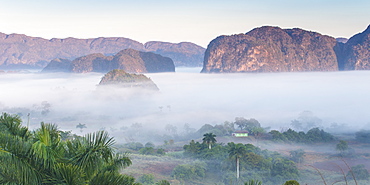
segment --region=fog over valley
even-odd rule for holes
[[[361,0],[349,1],[251,1],[144,1],[52,1],[40,0],[35,1],[9,1],[1,3],[0,26],[0,184],[35,185],[47,184],[84,185],[318,185],[370,185],[370,44],[370,1]]]
[[[143,91],[128,89],[96,88],[104,73],[73,74],[65,73],[44,74],[36,73],[4,73],[0,75],[1,92],[0,97],[0,111],[20,114],[23,120],[23,124],[27,124],[27,114],[30,113],[30,128],[38,128],[41,121],[48,123],[56,123],[60,129],[82,134],[100,129],[106,129],[114,135],[118,135],[126,129],[139,124],[141,129],[148,129],[157,133],[165,133],[165,126],[170,125],[177,127],[177,133],[182,134],[184,124],[188,124],[191,128],[198,129],[205,124],[221,124],[227,121],[233,122],[236,117],[253,118],[257,119],[263,127],[268,127],[279,130],[290,127],[291,121],[298,118],[303,111],[310,111],[313,117],[319,120],[316,126],[324,128],[332,132],[355,131],[366,128],[370,125],[370,116],[368,111],[370,88],[366,83],[370,78],[370,71],[322,72],[287,73],[257,73],[209,74],[199,74],[200,68],[177,68],[175,73],[149,73],[145,75],[151,78],[160,90],[159,92]],[[85,124],[87,128],[81,130],[75,127],[78,123]],[[117,142],[126,142],[121,138],[117,137]]]

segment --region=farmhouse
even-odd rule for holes
[[[246,130],[237,130],[231,134],[233,135],[231,136],[238,137],[248,137],[248,133],[250,133]]]

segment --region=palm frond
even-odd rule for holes
[[[55,164],[57,163],[57,159],[63,154],[63,148],[61,144],[60,143],[61,141],[58,129],[57,129],[56,125],[52,124],[49,124],[41,123],[41,128],[35,131],[35,141],[32,146],[32,149],[34,160],[40,164],[41,164],[42,168],[47,169],[53,169]]]
[[[138,183],[135,183],[135,178],[131,176],[125,175],[124,175],[117,173],[107,171],[107,172],[97,174],[89,183],[89,185],[134,185]]]
[[[8,182],[6,183],[27,184],[40,184],[42,178],[40,173],[36,170],[25,156],[12,153],[8,152],[4,152],[0,154],[0,160],[2,161],[0,165],[1,177],[2,180]]]
[[[113,159],[113,155],[114,153],[113,149],[114,139],[110,137],[107,132],[103,131],[99,131],[91,134],[88,134],[82,138],[80,142],[69,142],[69,148],[72,149],[77,150],[75,154],[71,159],[72,163],[79,166],[84,169],[88,177],[91,177],[99,171],[103,167]],[[78,147],[74,147],[73,144],[79,145]]]
[[[129,166],[133,163],[132,162],[128,156],[126,155],[128,154],[116,154],[110,162],[106,164],[106,165],[103,170],[104,171],[117,171],[117,172],[122,168],[124,168]]]
[[[59,180],[58,184],[59,183],[62,183],[68,185],[81,185],[86,184],[86,182],[84,178],[85,175],[82,169],[76,165],[70,164],[59,163],[56,165],[55,178]]]
[[[21,123],[23,123],[22,122],[21,118],[17,115],[11,115],[6,113],[2,113],[2,114],[0,117],[0,128],[1,130],[9,133],[12,135],[21,137],[27,139],[30,137],[30,134],[27,127],[23,127]]]

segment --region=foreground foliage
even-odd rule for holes
[[[16,115],[10,115],[4,112],[0,117],[0,127],[2,131],[0,134],[0,184],[23,184],[27,185],[31,184],[35,185],[39,184],[78,185],[83,185],[87,184],[92,185],[131,185],[136,184],[134,178],[130,176],[120,174],[119,170],[124,167],[131,165],[131,161],[127,156],[115,153],[113,147],[114,139],[108,136],[107,132],[101,131],[87,135],[83,137],[76,137],[71,140],[62,141],[61,136],[62,131],[58,130],[56,125],[52,124],[41,123],[41,127],[34,131],[30,131],[21,125],[21,119]]]

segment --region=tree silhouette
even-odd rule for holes
[[[83,124],[79,123],[80,124],[76,125],[76,128],[80,128],[80,132],[82,132],[83,128],[87,128],[86,125],[87,124]]]
[[[212,133],[206,133],[202,136],[204,136],[203,141],[203,143],[207,143],[207,144],[209,148],[210,149],[211,149],[211,145],[217,142],[218,141],[214,138],[217,136]]]

